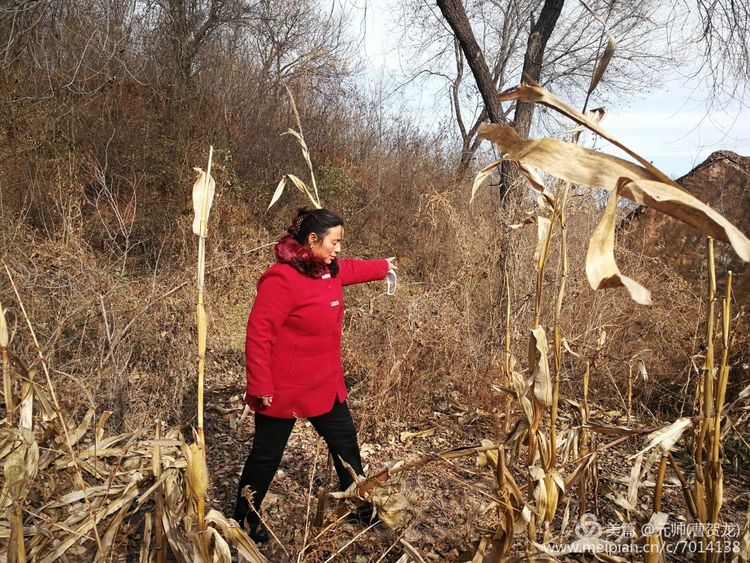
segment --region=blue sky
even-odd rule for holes
[[[695,79],[687,79],[674,72],[659,88],[645,94],[632,95],[619,107],[609,107],[603,125],[610,133],[674,178],[686,173],[716,150],[730,150],[746,156],[750,154],[750,113],[742,101],[736,101],[709,109],[710,97]],[[360,39],[360,53],[365,63],[361,79],[367,88],[378,88],[385,92],[403,82],[405,76],[418,70],[408,68],[408,55],[399,51],[398,35],[395,31],[400,3],[392,0],[359,0],[352,10],[352,33]],[[450,103],[445,92],[441,93],[426,80],[407,85],[389,99],[396,112],[408,111],[424,128],[433,129],[446,122],[450,115]],[[598,140],[597,148],[620,155],[617,150]]]
[[[750,155],[750,122],[747,109],[737,102],[722,108],[709,109],[703,90],[692,87],[679,76],[665,82],[664,87],[640,98],[632,99],[627,107],[612,109],[602,124],[627,145],[647,158],[672,177],[678,177],[686,173],[716,150],[730,150],[744,156]],[[611,150],[607,145],[600,145],[603,150]]]

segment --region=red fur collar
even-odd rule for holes
[[[321,258],[316,257],[309,248],[298,243],[291,235],[287,234],[278,241],[274,247],[274,252],[278,262],[290,265],[296,270],[307,277],[318,278],[329,271],[334,278],[338,270],[335,259],[330,268]]]

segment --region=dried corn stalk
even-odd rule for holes
[[[322,207],[310,155],[309,149],[304,138],[301,121],[294,99],[288,87],[284,85],[287,93],[298,130],[289,128],[285,133],[294,137],[299,145],[310,174],[312,189],[301,179],[295,175],[291,174],[285,174],[279,182],[275,190],[268,207],[269,209],[279,200],[289,180],[293,185],[311,201],[315,208],[319,209]]]

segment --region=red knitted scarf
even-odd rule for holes
[[[317,279],[329,271],[334,278],[338,272],[338,268],[335,259],[329,267],[321,258],[314,255],[309,247],[304,246],[300,244],[294,239],[292,235],[287,234],[278,241],[274,247],[275,256],[278,262],[290,265],[296,270],[305,276]]]

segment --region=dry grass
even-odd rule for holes
[[[362,440],[384,448],[373,456],[372,480],[359,493],[376,497],[385,520],[404,521],[404,529],[391,532],[345,528],[329,511],[322,538],[311,526],[316,500],[314,481],[324,464],[309,468],[311,448],[299,448],[293,464],[304,479],[280,514],[281,538],[290,557],[312,561],[348,557],[360,547],[369,555],[428,553],[429,534],[442,534],[438,556],[455,558],[463,550],[503,559],[553,541],[569,543],[577,520],[591,510],[613,522],[644,524],[655,514],[695,514],[703,497],[708,520],[721,519],[722,449],[730,426],[747,424],[742,418],[705,422],[712,412],[704,404],[711,341],[703,315],[711,302],[701,282],[683,278],[666,260],[615,247],[616,267],[651,290],[651,308],[634,307],[622,289],[594,293],[586,277],[586,250],[603,210],[586,190],[546,189],[548,229],[512,228],[538,212],[536,194],[519,185],[501,205],[490,191],[479,192],[472,207],[466,207],[467,185],[433,163],[440,158],[424,140],[412,146],[401,138],[393,147],[373,149],[356,166],[344,163],[325,169],[338,207],[347,210],[347,242],[352,256],[373,257],[399,253],[399,292],[387,297],[382,286],[352,288],[347,294],[344,364]],[[24,324],[18,299],[7,285],[0,293],[12,336],[6,399],[4,459],[33,466],[33,442],[41,449],[36,482],[20,472],[21,523],[30,535],[29,556],[54,558],[74,529],[98,522],[69,546],[71,557],[84,556],[94,544],[101,553],[134,554],[126,535],[140,533],[144,552],[170,549],[177,558],[190,559],[193,548],[224,553],[221,538],[245,541],[210,509],[199,534],[198,515],[204,512],[184,495],[189,459],[197,458],[180,437],[196,424],[194,282],[195,244],[187,211],[176,217],[172,231],[161,233],[159,259],[139,253],[138,233],[156,212],[142,200],[134,207],[113,196],[92,207],[88,195],[61,191],[50,202],[51,229],[35,229],[16,216],[0,222],[4,256],[38,335],[39,351]],[[208,394],[220,381],[226,398],[209,405],[222,414],[207,439],[208,465],[215,474],[226,465],[210,458],[228,456],[238,470],[240,440],[224,451],[225,420],[235,421],[242,387],[244,326],[257,278],[272,260],[268,247],[297,201],[279,192],[276,214],[259,218],[235,186],[235,173],[228,157],[219,160],[206,267]],[[734,408],[741,377],[732,374],[727,312],[723,314],[716,364],[721,377],[710,392]],[[206,491],[208,505],[228,511],[234,475],[226,473]],[[34,439],[12,430],[32,387],[35,393]],[[46,365],[61,407],[45,414],[46,390],[38,387]],[[609,210],[620,241],[639,230],[614,206]],[[79,489],[91,491],[88,507],[49,504]],[[19,513],[9,513],[2,539],[18,539]],[[380,471],[381,464],[394,459],[406,461],[398,470]],[[629,460],[650,433],[651,450]],[[453,486],[465,492],[466,505],[452,502]],[[154,419],[166,422],[161,439],[154,441]],[[731,498],[724,513],[735,514],[741,498]],[[462,530],[456,540],[444,535],[458,521]],[[65,420],[73,438],[64,439],[63,426],[48,417]],[[28,374],[18,377],[18,360],[29,364]],[[486,440],[482,449],[453,450],[458,444],[476,446]],[[474,469],[469,458],[479,457],[486,469]],[[300,530],[289,523],[290,516],[305,524]],[[305,143],[305,163],[315,176]],[[674,437],[674,452],[662,444]],[[707,486],[700,490],[700,467]]]

